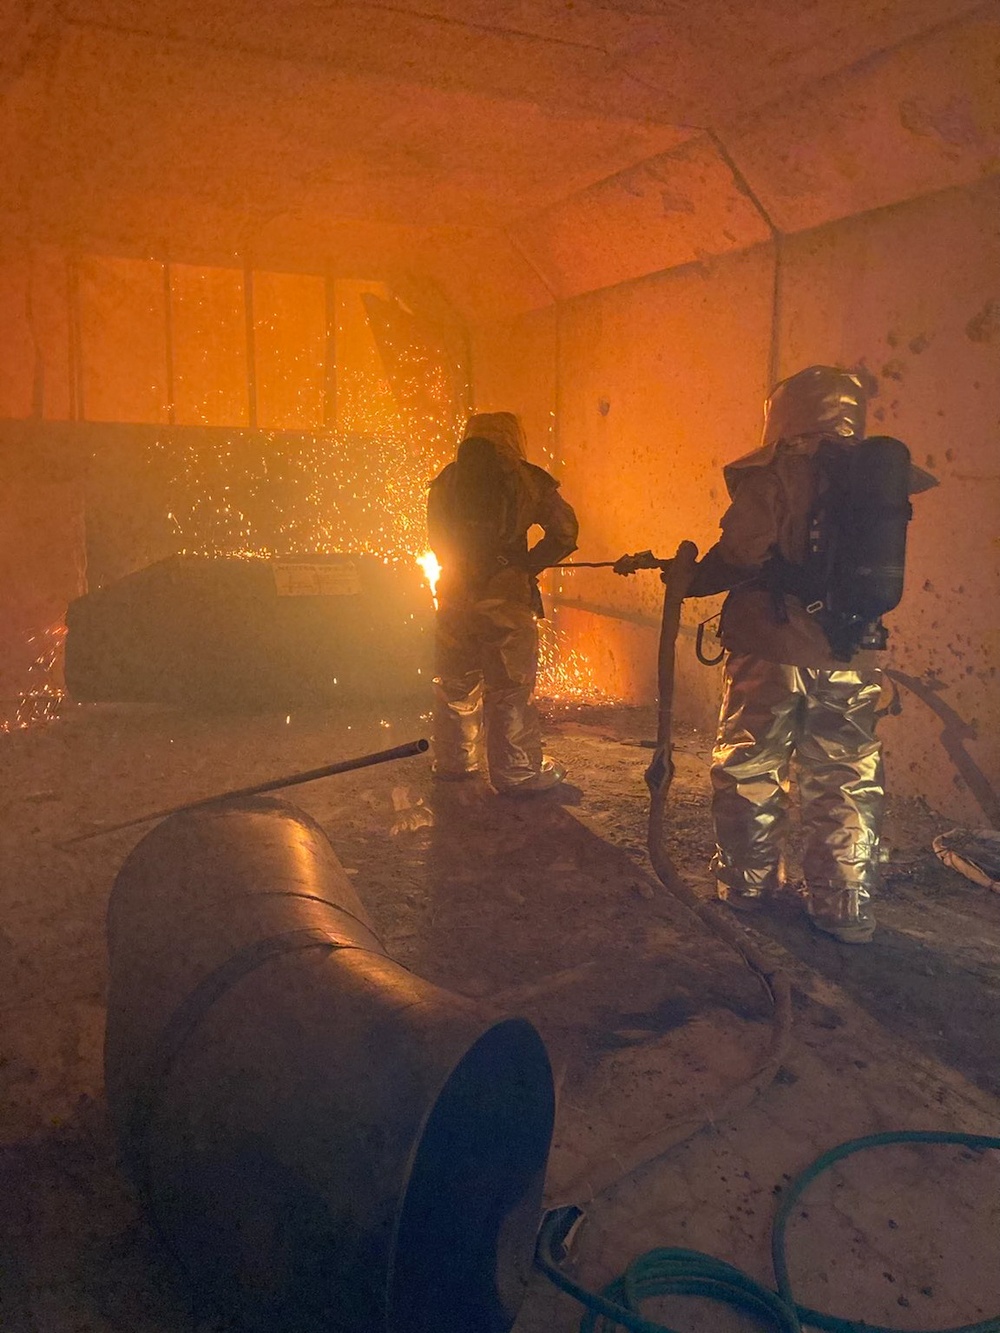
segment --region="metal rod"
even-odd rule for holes
[[[247,396],[249,429],[255,431],[258,427],[258,394],[256,358],[256,336],[254,306],[254,279],[252,259],[248,254],[243,257],[243,287],[245,327]]]
[[[164,314],[166,393],[166,402],[167,424],[171,426],[176,424],[173,313],[172,273],[170,260],[168,256],[163,262],[162,268],[163,284]]]
[[[69,350],[70,418],[74,421],[83,421],[85,417],[84,408],[82,334],[79,295],[79,263],[76,254],[71,254],[67,261],[67,293]]]
[[[328,262],[324,275],[324,322],[325,342],[324,346],[323,413],[323,427],[335,431],[337,424],[337,305],[335,280],[332,269]]]
[[[42,420],[44,413],[45,381],[45,360],[40,343],[35,316],[34,295],[36,268],[36,254],[33,246],[29,246],[27,253],[27,267],[24,306],[26,323],[33,353],[32,402],[31,414],[33,419]]]
[[[614,561],[591,562],[575,561],[563,562],[547,568],[612,568],[630,557],[623,556]],[[652,556],[648,551],[641,554],[652,562],[635,565],[635,570],[630,572],[636,572],[640,569],[664,568],[671,562],[667,559],[662,560]]]
[[[252,786],[227,792],[142,815],[126,821],[74,836],[60,843],[59,847],[67,847],[90,839],[176,814],[204,808],[229,800],[245,798],[396,760],[416,756],[429,750],[429,742],[422,738],[392,748],[296,774],[274,779]]]

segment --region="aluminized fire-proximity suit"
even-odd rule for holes
[[[429,541],[442,567],[438,588],[434,730],[435,774],[442,778],[463,778],[481,771],[484,734],[490,782],[501,792],[522,793],[545,790],[563,780],[565,769],[542,756],[539,720],[532,699],[538,663],[537,617],[542,612],[536,576],[574,551],[579,527],[572,507],[560,496],[557,481],[541,468],[526,462],[524,433],[518,418],[510,412],[473,415],[467,424],[464,440],[489,440],[505,466],[512,496],[495,549],[473,555],[462,549],[460,530],[454,520],[458,465],[450,463],[431,484],[428,505]],[[543,528],[543,538],[528,551],[527,533],[534,524]]]
[[[823,438],[860,439],[864,436],[865,396],[859,379],[832,367],[813,366],[777,385],[766,403],[763,447],[724,469],[732,503],[721,521],[722,537],[698,566],[691,596],[731,589],[722,612],[721,636],[727,653],[723,699],[711,771],[717,849],[713,863],[719,897],[736,907],[752,908],[784,886],[784,844],[789,820],[791,763],[795,759],[804,842],[804,894],[809,915],[817,927],[845,943],[867,943],[876,927],[869,902],[877,880],[884,791],[881,745],[875,734],[882,677],[871,652],[858,652],[849,664],[833,658],[824,630],[796,596],[770,586],[760,574],[771,556],[801,566],[808,548],[808,528],[821,478],[815,455]],[[934,481],[925,474],[910,486],[915,491]]]

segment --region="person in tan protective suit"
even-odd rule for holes
[[[428,505],[429,542],[441,566],[437,610],[434,729],[435,775],[443,779],[462,779],[480,773],[484,738],[490,782],[502,793],[527,794],[547,790],[564,780],[565,768],[543,757],[538,716],[532,700],[538,661],[537,617],[543,615],[536,576],[575,550],[579,524],[572,508],[559,494],[557,481],[542,469],[527,462],[523,426],[512,412],[498,412],[471,416],[455,459],[431,483]],[[541,526],[544,536],[529,551],[527,535],[533,525]]]
[[[777,559],[801,567],[805,559],[821,473],[815,456],[823,439],[861,440],[865,432],[865,393],[858,377],[833,367],[813,366],[778,384],[766,402],[763,447],[723,469],[732,502],[721,522],[722,537],[698,565],[689,596],[703,596],[729,589],[719,630],[727,653],[723,699],[711,770],[717,850],[713,862],[718,896],[736,909],[754,909],[785,886],[784,847],[789,819],[791,761],[796,764],[804,845],[804,897],[813,925],[844,943],[868,943],[876,927],[869,900],[877,880],[884,791],[881,745],[875,734],[882,675],[871,652],[861,650],[847,663],[834,657],[823,628],[799,598],[768,581],[767,572]],[[937,483],[911,466],[910,493]]]

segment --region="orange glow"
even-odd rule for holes
[[[441,566],[435,554],[430,550],[416,558],[416,563],[422,568],[431,592],[435,607],[437,607],[437,587],[441,572]]]
[[[453,456],[467,409],[468,395],[462,351],[392,305],[386,283],[336,279],[332,309],[323,310],[330,293],[320,276],[255,272],[256,397],[260,426],[250,434],[241,428],[247,422],[245,319],[241,270],[172,265],[169,273],[150,261],[108,261],[91,256],[80,270],[84,342],[83,382],[86,415],[161,423],[167,413],[161,336],[152,334],[151,312],[167,315],[164,281],[169,278],[174,397],[178,424],[212,428],[204,432],[176,431],[169,426],[146,440],[152,509],[160,508],[177,554],[268,559],[336,553],[364,554],[401,567],[420,564],[436,607],[440,564],[427,546],[427,483]],[[605,701],[605,693],[594,688],[594,661],[575,649],[566,633],[542,622],[538,693],[561,706]],[[36,726],[57,717],[64,701],[60,666],[62,625],[42,632],[12,716],[0,719],[2,730]],[[335,320],[336,375],[325,380],[324,317]],[[141,313],[143,334],[127,359],[121,351]],[[117,565],[127,567],[140,551],[116,552]],[[114,371],[124,376],[120,400],[114,400]]]
[[[593,662],[587,653],[572,646],[569,634],[549,619],[539,621],[539,659],[536,692],[539,699],[566,708],[583,705],[602,705],[617,702],[617,697],[600,686],[597,682]]]
[[[14,717],[0,717],[0,734],[35,727],[54,721],[60,714],[66,694],[62,684],[62,658],[66,629],[65,625],[57,622],[27,641],[41,650],[28,670],[28,680],[24,688],[19,691]]]

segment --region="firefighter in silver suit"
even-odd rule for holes
[[[529,794],[551,789],[563,780],[566,769],[543,756],[539,720],[532,698],[538,663],[537,618],[543,614],[536,576],[575,550],[579,524],[572,508],[560,495],[557,481],[542,469],[527,462],[523,427],[513,412],[472,415],[455,458],[431,484],[428,505],[429,542],[440,563],[435,657],[434,772],[441,779],[462,779],[482,772],[484,752],[491,784],[503,794]],[[529,550],[527,534],[535,524],[543,529],[543,537]]]
[[[723,699],[711,770],[717,848],[713,862],[718,896],[736,909],[754,909],[785,886],[784,846],[789,822],[791,764],[795,761],[803,836],[803,894],[812,924],[843,943],[868,943],[876,928],[870,902],[877,878],[884,795],[882,755],[875,728],[883,677],[871,652],[859,650],[848,664],[834,657],[822,626],[797,597],[768,584],[762,573],[775,558],[800,566],[805,561],[820,474],[815,456],[823,439],[861,440],[865,432],[865,393],[857,376],[831,366],[813,366],[778,384],[767,400],[762,447],[723,469],[732,503],[721,521],[722,537],[698,566],[690,595],[701,596],[729,589],[719,630],[727,653]]]

